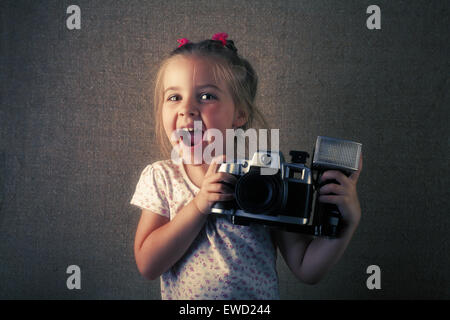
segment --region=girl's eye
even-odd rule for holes
[[[178,101],[179,100],[179,96],[175,95],[171,96],[168,98],[168,101]]]
[[[200,97],[201,100],[208,100],[215,99],[217,98],[213,95],[208,93],[203,93],[205,94],[201,94]]]

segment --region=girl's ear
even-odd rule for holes
[[[233,128],[239,128],[243,126],[247,123],[247,115],[244,111],[240,110],[236,110],[235,114],[235,118],[233,124]]]

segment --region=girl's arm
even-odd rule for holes
[[[157,278],[177,262],[184,254],[190,246],[200,231],[204,224],[211,207],[216,201],[227,201],[233,199],[232,190],[220,181],[226,181],[233,184],[237,178],[227,173],[216,173],[219,164],[213,162],[209,167],[204,179],[200,190],[196,197],[178,212],[172,220],[154,213],[147,210],[143,210],[136,232],[134,249],[137,266],[142,275],[152,280]]]
[[[338,171],[332,170],[325,172],[322,176],[321,181],[332,179],[336,179],[340,184],[326,184],[319,190],[320,194],[319,201],[326,203],[332,203],[337,205],[342,215],[344,225],[338,238],[333,239],[325,238],[314,238],[310,236],[280,231],[276,231],[275,236],[276,241],[287,264],[293,273],[302,281],[306,283],[313,284],[318,282],[340,258],[348,245],[359,223],[361,215],[361,210],[356,190],[356,186],[362,167],[362,155],[360,159],[359,169],[349,177]],[[336,195],[327,195],[332,192]]]
[[[335,239],[319,238],[314,239],[300,234],[278,231],[275,233],[276,241],[285,260],[287,265],[297,278],[303,282],[309,284],[315,284],[320,281],[331,268],[339,259],[342,255],[351,239],[353,234],[356,229],[356,226],[346,228],[341,234],[340,237]]]
[[[172,221],[165,217],[146,210],[142,210],[142,214],[136,232],[134,249],[137,266],[141,274],[147,278],[153,280],[157,278],[180,259],[189,247],[201,229],[205,221],[207,216],[200,212],[192,201],[181,210],[180,210]]]

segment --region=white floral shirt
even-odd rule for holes
[[[279,299],[278,278],[276,268],[276,249],[273,244],[269,229],[261,225],[240,226],[231,224],[228,217],[209,215],[205,224],[190,247],[180,260],[161,276],[161,299]],[[173,219],[180,210],[193,199],[199,190],[188,177],[182,164],[178,164],[171,160],[156,162],[146,167],[142,172],[134,194],[131,201],[132,204],[168,218]]]

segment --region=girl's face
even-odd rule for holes
[[[173,146],[178,145],[182,151],[184,159],[194,156],[194,148],[201,147],[201,153],[210,142],[203,140],[203,135],[207,129],[217,129],[222,133],[223,141],[222,153],[225,149],[226,129],[236,128],[245,124],[246,120],[244,115],[236,110],[233,99],[225,82],[215,79],[213,71],[214,61],[210,59],[197,57],[176,57],[166,67],[163,80],[163,93],[162,120],[165,131]],[[175,131],[194,127],[194,121],[201,121],[202,141],[192,139],[192,144],[184,143],[179,139],[173,142],[171,138]]]

